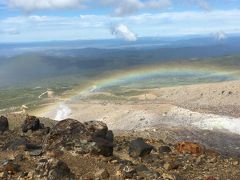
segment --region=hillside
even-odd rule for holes
[[[10,131],[6,125],[4,130],[2,124],[9,121],[2,116],[0,120],[1,126],[1,134],[0,159],[2,162],[0,165],[0,178],[5,179],[106,179],[162,179],[166,180],[195,179],[211,180],[220,179],[237,179],[240,175],[238,159],[226,157],[222,157],[218,152],[205,148],[203,145],[191,142],[178,142],[178,144],[169,144],[160,139],[149,138],[145,139],[139,138],[132,134],[114,136],[104,123],[96,121],[81,123],[79,121],[68,119],[49,126],[45,119],[30,116],[26,117],[19,117],[20,126],[12,127],[12,121],[16,121],[15,117],[9,117]]]

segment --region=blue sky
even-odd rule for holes
[[[141,37],[160,37],[190,35],[211,35],[217,38],[226,38],[229,34],[240,33],[240,1],[236,0],[142,0],[51,0],[0,0],[0,42],[18,42],[41,41],[64,40],[91,39],[105,39],[120,38],[129,41],[134,41]]]

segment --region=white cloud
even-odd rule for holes
[[[145,9],[164,9],[169,7],[172,5],[172,1],[170,0],[150,0],[146,1],[134,0],[126,0],[118,1],[114,0],[110,2],[115,6],[114,15],[119,16],[124,16],[133,14],[140,10]],[[106,5],[106,2],[105,3]]]
[[[4,34],[13,35],[17,35],[21,33],[16,29],[14,28],[6,28],[8,29],[4,29],[0,30],[0,33]]]
[[[128,41],[136,41],[137,39],[137,38],[136,34],[131,31],[126,25],[122,24],[118,24],[118,25],[112,27],[111,29],[111,33],[117,37],[118,38]]]
[[[8,0],[8,4],[13,7],[22,9],[25,11],[30,12],[35,10],[50,9],[57,9],[80,8],[84,7],[83,2],[83,0],[26,0]]]
[[[146,7],[154,9],[162,9],[167,8],[171,6],[172,6],[172,1],[170,0],[152,0],[146,3]]]
[[[8,0],[8,3],[10,7],[22,9],[23,11],[30,12],[37,10],[58,9],[72,9],[87,8],[106,7],[110,8],[113,10],[113,14],[117,16],[124,16],[129,15],[135,13],[140,10],[145,9],[159,9],[166,8],[170,6],[171,6],[171,0],[150,0],[146,1],[140,0],[101,0],[97,1],[89,0],[26,0]]]
[[[228,38],[226,33],[224,31],[220,31],[216,33],[215,32],[214,37],[215,39],[220,41],[224,40]]]
[[[114,11],[114,15],[119,16],[123,16],[127,15],[132,14],[141,9],[144,8],[144,3],[140,2],[142,1],[136,0],[124,0],[119,2],[122,2],[118,4],[118,3],[114,5],[117,5],[115,10]]]
[[[164,37],[169,36],[178,36],[185,35],[204,34],[208,35],[214,32],[224,31],[227,34],[236,33],[240,33],[240,23],[239,19],[240,15],[240,10],[230,10],[220,11],[212,10],[207,13],[199,11],[171,12],[167,12],[152,14],[140,14],[132,16],[120,17],[116,17],[104,15],[86,15],[66,17],[58,16],[37,16],[37,15],[10,17],[0,19],[0,29],[13,29],[17,27],[17,30],[22,33],[16,36],[5,33],[0,34],[0,42],[9,41],[33,41],[64,40],[89,39],[106,39],[113,38],[113,36],[109,29],[112,24],[120,24],[131,25],[131,32],[134,32],[132,38],[136,33],[138,37],[151,36],[156,36],[156,35]]]
[[[234,0],[3,0],[11,7],[20,9],[28,13],[33,11],[42,10],[58,10],[75,9],[79,10],[85,8],[83,9],[101,10],[102,8],[106,11],[116,16],[126,16],[134,14],[142,10],[161,9],[166,9],[170,7],[180,7],[184,6],[197,7],[205,11],[210,11],[212,7],[210,7],[219,3],[228,5],[230,3]],[[0,1],[0,7],[1,5],[1,0]]]

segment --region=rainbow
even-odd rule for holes
[[[218,66],[208,65],[203,65],[179,64],[159,64],[159,65],[139,67],[134,68],[112,73],[108,73],[97,79],[95,79],[88,83],[83,86],[77,87],[71,94],[70,99],[80,96],[84,94],[87,94],[95,90],[107,87],[114,85],[118,85],[124,83],[131,82],[142,79],[149,78],[156,76],[171,75],[178,75],[185,74],[190,76],[193,75],[201,75],[212,76],[227,77],[232,80],[240,79],[240,70],[237,69]]]
[[[40,109],[33,113],[38,114],[38,116],[54,116],[54,119],[63,119],[68,116],[68,113],[72,110],[69,109],[67,104],[79,99],[79,97],[84,97],[90,94],[93,90],[97,90],[114,85],[118,85],[124,82],[135,82],[135,80],[140,80],[146,78],[150,78],[156,76],[164,76],[173,74],[175,75],[182,74],[186,74],[190,76],[193,75],[201,75],[212,76],[227,77],[231,80],[240,80],[240,70],[236,68],[229,68],[220,66],[202,65],[180,64],[182,65],[176,64],[172,64],[166,65],[158,64],[160,65],[150,66],[138,67],[117,72],[111,73],[112,72],[107,73],[100,77],[92,80],[88,83],[79,86],[75,88],[70,92],[68,92],[65,96],[60,98],[58,103]],[[63,114],[67,114],[60,118],[57,116],[62,116]]]

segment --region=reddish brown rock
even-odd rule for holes
[[[212,176],[209,176],[204,179],[206,180],[218,180],[216,178]]]
[[[202,154],[205,152],[205,147],[202,145],[196,143],[190,142],[179,142],[177,146],[177,149],[179,153],[186,153],[193,154],[197,155]]]

